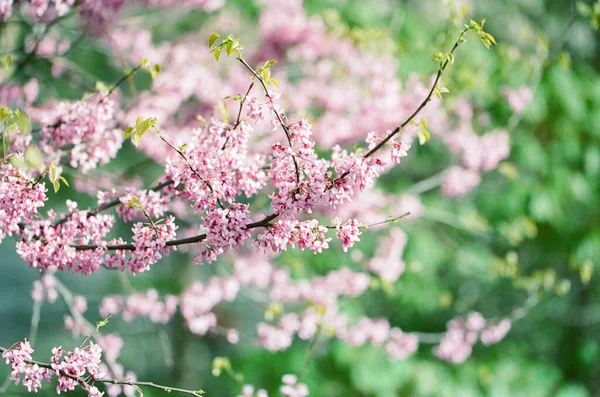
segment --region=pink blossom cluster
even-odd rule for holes
[[[246,226],[250,219],[250,212],[247,205],[234,203],[224,209],[220,208],[213,208],[208,210],[204,222],[204,227],[208,229],[207,237],[203,243],[205,248],[201,254],[196,260],[204,260],[208,262],[214,261],[218,255],[230,249],[239,247],[246,239],[250,237],[250,232]]]
[[[80,386],[86,390],[89,397],[101,397],[104,393],[99,391],[93,384],[94,380],[101,379],[104,375],[100,370],[102,349],[91,341],[86,347],[78,347],[72,352],[64,352],[61,346],[52,349],[51,365],[47,366],[33,361],[31,355],[34,351],[27,340],[23,342],[19,342],[15,348],[4,351],[1,355],[12,368],[11,377],[18,384],[23,374],[23,385],[30,391],[37,392],[41,385],[41,379],[50,383],[54,375],[57,380],[56,393],[74,390],[76,386]],[[83,380],[89,376],[90,380]],[[92,384],[88,383],[91,379]]]
[[[74,273],[91,274],[103,266],[104,258],[103,240],[114,224],[114,217],[110,215],[90,215],[88,211],[77,210],[77,203],[68,200],[69,213],[65,217],[63,222],[58,223],[58,214],[50,209],[47,219],[31,221],[22,232],[22,238],[17,243],[17,253],[32,267],[42,270],[52,268],[60,271],[68,269]],[[71,244],[87,244],[89,243],[98,244],[98,248],[91,250],[77,250]]]
[[[494,344],[503,339],[510,329],[511,323],[509,319],[503,319],[496,323],[487,321],[479,312],[471,312],[464,318],[458,317],[451,320],[447,325],[447,331],[437,347],[434,348],[434,352],[439,358],[456,364],[464,362],[472,353],[472,347],[480,340],[486,345]]]
[[[338,176],[329,186],[326,196],[329,204],[334,208],[339,205],[352,201],[352,197],[359,191],[363,191],[373,186],[375,179],[379,176],[383,169],[385,163],[381,160],[372,157],[366,158],[359,154],[354,153],[350,154],[337,145],[332,148],[332,164]]]
[[[49,368],[40,367],[38,364],[32,363],[32,354],[34,350],[26,339],[24,342],[18,342],[17,347],[7,350],[2,353],[2,358],[6,360],[6,363],[11,365],[11,372],[10,379],[15,381],[18,386],[22,376],[23,384],[29,392],[37,392],[41,386],[41,380],[45,380],[47,383],[51,383],[52,372]]]
[[[75,348],[73,352],[64,353],[63,349],[60,347],[52,349],[53,356],[51,358],[52,367],[58,379],[57,394],[62,391],[73,390],[79,383],[77,379],[82,379],[87,375],[91,376],[93,380],[101,379],[104,375],[100,370],[102,351],[99,345],[90,342],[89,345],[83,348]]]
[[[103,94],[97,94],[76,102],[60,102],[54,106],[49,114],[41,116],[40,123],[45,126],[41,132],[43,138],[42,147],[48,156],[52,159],[60,159],[62,149],[72,145],[69,151],[69,164],[73,167],[79,167],[80,171],[85,174],[92,169],[105,164],[115,157],[123,142],[123,135],[120,130],[113,128],[116,104],[112,96],[107,96]]]
[[[399,164],[401,159],[408,156],[408,151],[412,145],[406,142],[401,139],[392,138],[384,144],[390,148],[391,148],[391,161],[396,164]],[[369,150],[373,149],[385,139],[381,137],[376,136],[375,132],[370,132],[367,136],[366,141]],[[393,132],[389,130],[386,132],[386,136]]]
[[[354,243],[360,241],[359,235],[361,234],[360,230],[361,224],[355,219],[350,220],[343,224],[342,224],[340,219],[336,218],[333,222],[336,229],[336,234],[338,238],[342,243],[342,248],[344,252],[348,252],[346,251],[354,245]]]
[[[316,204],[326,191],[327,181],[331,174],[328,170],[328,165],[325,160],[319,159],[314,149],[315,142],[311,139],[312,127],[305,119],[288,126],[290,147],[277,143],[271,147],[271,164],[268,174],[271,181],[278,190],[271,197],[271,206],[279,214],[287,216],[294,216],[301,212],[311,213]],[[276,105],[272,105],[274,130],[279,128],[279,120],[286,120],[285,115]]]
[[[262,169],[263,161],[260,157],[248,156],[247,141],[252,128],[249,124],[242,122],[235,128],[222,122],[213,119],[209,127],[205,129],[197,129],[190,132],[192,136],[190,143],[180,149],[185,157],[178,156],[174,159],[168,158],[165,170],[166,177],[173,180],[175,187],[181,185],[182,189],[178,194],[191,202],[196,212],[202,212],[218,206],[219,201],[233,204],[236,197],[243,192],[248,198],[257,193],[266,183],[266,175]]]
[[[97,195],[98,201],[98,205],[101,206],[106,204],[114,199],[119,199],[121,204],[117,207],[117,212],[120,218],[126,222],[136,220],[145,219],[145,216],[140,208],[127,204],[135,198],[137,202],[151,218],[155,219],[160,218],[164,215],[168,205],[168,197],[160,192],[151,190],[141,190],[128,187],[125,194],[119,194],[114,187],[109,191],[98,191]]]
[[[320,225],[316,219],[300,222],[292,218],[293,219],[280,219],[265,230],[256,237],[256,246],[264,251],[265,253],[270,252],[277,253],[287,249],[287,247],[296,248],[296,243],[301,250],[310,249],[316,254],[329,247],[328,242],[332,239],[326,237],[327,227]]]
[[[171,320],[177,310],[178,302],[178,298],[173,295],[167,295],[161,300],[158,291],[154,289],[150,289],[143,293],[138,293],[124,297],[117,295],[108,295],[103,298],[99,308],[100,315],[104,318],[120,314],[124,321],[129,322],[133,321],[137,317],[144,317],[150,319],[152,322],[166,324]]]
[[[23,171],[18,169],[10,164],[1,164],[0,169],[0,241],[7,235],[9,236],[20,232],[20,222],[27,222],[32,220],[32,215],[37,213],[38,208],[42,207],[46,198],[46,189],[44,183],[36,181],[30,177]]]
[[[176,250],[176,246],[171,247],[167,246],[167,242],[174,239],[176,235],[177,226],[175,224],[175,218],[171,216],[165,220],[163,224],[154,224],[146,225],[140,222],[136,223],[132,228],[135,250],[130,252],[129,257],[126,262],[118,264],[121,269],[126,268],[135,274],[149,270],[151,265],[159,261],[163,255],[168,255],[171,250]]]

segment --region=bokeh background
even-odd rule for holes
[[[483,175],[480,186],[461,198],[445,198],[436,187],[420,195],[426,210],[420,219],[400,225],[410,239],[403,255],[407,270],[393,288],[381,288],[344,307],[348,312],[386,318],[407,331],[443,332],[449,318],[475,309],[487,317],[504,316],[529,301],[532,289],[539,292],[503,342],[488,348],[477,344],[471,357],[460,366],[436,359],[429,345],[423,345],[415,355],[405,361],[391,362],[380,349],[351,347],[337,341],[317,342],[304,380],[314,396],[484,396],[573,397],[600,396],[600,292],[596,271],[600,261],[600,52],[598,48],[598,15],[586,14],[586,7],[569,0],[484,0],[460,2],[428,0],[410,1],[304,0],[307,15],[319,15],[340,34],[353,35],[373,52],[384,51],[397,59],[397,72],[403,82],[415,71],[424,79],[437,71],[430,54],[450,46],[465,15],[477,20],[487,18],[486,27],[499,44],[488,51],[472,37],[460,51],[443,84],[451,89],[443,106],[453,106],[452,96],[456,93],[487,113],[492,127],[508,130],[511,138],[511,154],[497,170]],[[303,372],[311,343],[298,340],[285,352],[270,353],[243,338],[238,345],[230,345],[218,334],[199,337],[190,333],[179,315],[165,327],[140,318],[128,324],[116,318],[109,323],[110,331],[120,332],[125,342],[120,361],[140,379],[205,390],[208,396],[235,396],[239,391],[237,384],[225,375],[215,377],[210,373],[214,356],[229,356],[235,371],[244,375],[244,380],[276,394],[282,374]],[[157,44],[202,30],[206,32],[226,26],[250,49],[256,41],[261,6],[245,0],[229,0],[218,12],[130,9],[123,20],[132,24],[141,19]],[[162,293],[180,293],[192,278],[202,279],[219,272],[221,261],[209,267],[191,267],[191,256],[175,252],[149,273],[133,278],[106,271],[87,278],[58,273],[58,277],[72,292],[87,296],[91,321],[101,320],[96,309],[104,294],[156,288]],[[31,286],[39,274],[25,265],[14,251],[14,240],[6,239],[0,246],[0,344],[8,345],[29,335],[32,315]],[[447,147],[433,137],[427,145],[415,147],[408,158],[379,181],[382,191],[399,195],[447,167],[453,161]],[[123,74],[93,37],[84,37],[82,44],[64,57],[91,80],[114,82]],[[35,347],[43,359],[52,346],[78,344],[62,326],[66,307],[59,302],[43,305]],[[40,62],[18,73],[23,82],[34,72],[40,81],[40,97],[80,98],[86,85],[71,79],[52,77],[52,62]],[[321,274],[349,261],[338,245],[321,256],[291,251],[277,259],[304,275]],[[119,157],[105,169],[143,179],[148,185],[160,175],[161,167],[127,145]],[[241,329],[252,328],[265,309],[248,297],[219,308],[219,315]],[[533,95],[522,112],[514,112],[502,90],[526,87]],[[95,198],[64,188],[54,200],[55,206],[64,208],[64,198],[78,199],[81,208],[95,203]],[[4,51],[34,28],[23,23],[17,31],[2,27]],[[360,249],[368,256],[375,252],[380,235],[376,232],[363,234]],[[67,22],[59,29],[70,38],[77,37],[78,24]],[[21,387],[9,386],[1,390],[6,394],[27,394]],[[138,88],[151,85],[148,77],[136,76]],[[0,365],[0,382],[8,375],[8,367]],[[145,389],[146,397],[166,394],[156,390]],[[40,393],[50,396],[54,391],[46,386]],[[594,3],[582,1],[591,10]]]

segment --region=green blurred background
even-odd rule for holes
[[[476,346],[467,363],[455,365],[439,361],[426,344],[407,361],[390,362],[380,348],[353,348],[336,341],[318,341],[305,380],[314,396],[495,396],[546,396],[569,397],[600,396],[600,285],[595,273],[600,261],[600,52],[592,15],[585,15],[585,8],[567,0],[482,0],[467,2],[473,19],[487,18],[486,28],[500,44],[491,50],[472,44],[462,47],[444,84],[489,112],[494,126],[510,129],[512,154],[499,170],[485,175],[479,188],[462,199],[446,199],[435,190],[422,195],[423,202],[444,216],[426,216],[402,227],[410,238],[405,255],[407,271],[392,290],[376,290],[344,308],[349,312],[388,316],[391,323],[408,331],[441,332],[454,314],[477,310],[489,317],[505,315],[523,302],[532,286],[540,289],[539,302],[523,319],[518,320],[505,340],[491,347]],[[205,390],[208,396],[235,396],[239,387],[225,375],[211,376],[211,363],[215,356],[230,356],[235,371],[244,374],[244,381],[269,390],[275,396],[282,374],[302,372],[310,343],[297,340],[286,352],[272,353],[253,347],[249,340],[232,347],[220,337],[198,337],[187,332],[180,317],[164,328],[141,319],[128,324],[111,320],[108,332],[119,331],[125,342],[120,361],[143,380]],[[336,15],[338,23],[350,29],[371,29],[374,49],[392,41],[399,60],[398,73],[405,79],[412,71],[436,72],[430,54],[446,47],[457,36],[452,13],[438,1],[305,0],[308,14]],[[12,240],[6,239],[0,247],[0,344],[7,345],[28,335],[32,306],[29,288],[38,275],[17,257]],[[451,163],[445,147],[434,140],[420,148],[380,181],[382,189],[399,194]],[[175,253],[150,272],[130,280],[138,291],[154,286],[162,293],[180,293],[189,279],[218,272],[215,267],[189,268],[190,257]],[[121,276],[103,272],[92,277],[57,275],[74,293],[86,294],[92,314],[106,292],[123,293]],[[75,342],[63,328],[64,305],[44,305],[35,349],[42,355],[54,345],[72,346]],[[151,27],[157,40],[170,40],[213,17],[199,12],[170,15]],[[287,251],[280,261],[301,264],[304,274],[324,273],[347,260],[338,248],[319,256]],[[73,52],[69,57],[99,81],[116,81],[123,72],[107,66],[107,56]],[[264,309],[244,300],[219,309],[219,316],[232,318],[240,329],[251,327]],[[522,116],[515,118],[500,94],[502,86],[515,87],[528,84],[535,96]],[[251,24],[258,16],[257,7],[247,0],[231,0],[225,5]],[[374,251],[378,233],[364,233],[360,248],[367,254]],[[82,208],[95,202],[66,189],[55,202],[77,197]],[[147,162],[142,177],[149,183],[160,173],[160,167]],[[55,87],[62,97],[80,97],[59,80]],[[111,167],[118,168],[133,151],[129,146]],[[6,394],[27,394],[24,388],[9,386]],[[146,397],[166,394],[146,388]],[[0,366],[0,381],[8,374],[7,366]],[[49,68],[39,64],[39,73],[49,75]],[[165,344],[175,360],[165,359]],[[40,393],[48,396],[54,391],[46,386]],[[43,91],[41,96],[53,96],[57,93]]]

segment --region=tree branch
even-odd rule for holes
[[[167,386],[162,385],[151,382],[139,381],[137,382],[125,380],[119,380],[111,378],[94,379],[95,382],[101,382],[107,384],[125,385],[135,387],[150,387],[163,390],[167,392],[176,392],[184,394],[188,394],[197,397],[201,397],[205,393],[201,390],[191,390]],[[24,362],[31,365],[37,365],[41,368],[45,368],[54,371],[51,364],[32,360],[25,360]],[[86,383],[86,380],[76,376],[61,372],[63,376],[70,378],[80,383]],[[11,350],[0,346],[0,353]]]

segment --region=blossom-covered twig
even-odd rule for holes
[[[168,392],[176,392],[191,395],[195,397],[201,397],[204,395],[204,391],[200,390],[192,390],[168,386],[158,384],[153,382],[120,380],[111,378],[98,378],[93,381],[108,384],[132,386],[133,387],[150,387],[162,390]],[[71,379],[81,384],[87,384],[88,380],[59,370],[55,370],[52,364],[28,359],[22,361],[25,363],[32,366],[37,365],[37,367],[46,369],[52,371],[56,371],[57,374]],[[8,352],[13,349],[10,349],[0,346],[0,353]]]

